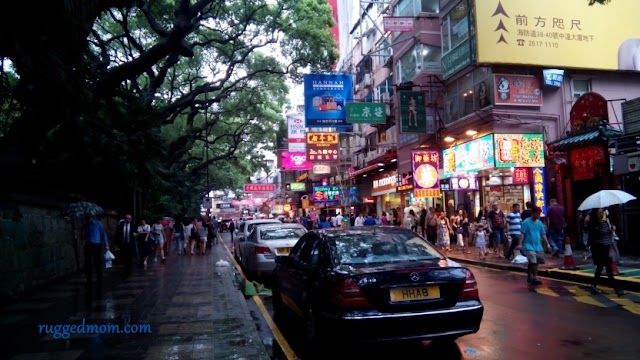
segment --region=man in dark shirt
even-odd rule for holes
[[[559,205],[556,199],[551,199],[549,202],[549,206],[545,217],[547,228],[547,238],[553,250],[553,255],[563,256],[564,229],[566,225],[565,218],[565,208]]]
[[[508,254],[509,246],[506,236],[505,229],[505,214],[499,209],[497,201],[492,204],[492,210],[489,212],[488,217],[489,221],[488,222],[491,233],[492,239],[493,237],[494,250],[501,258]]]
[[[525,205],[526,205],[526,208],[521,214],[522,221],[531,216],[533,207],[533,203],[531,201],[527,201]]]

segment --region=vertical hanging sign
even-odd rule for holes
[[[415,197],[438,196],[440,187],[438,175],[439,161],[439,153],[436,151],[413,151],[412,155],[413,181]]]
[[[425,97],[423,92],[403,91],[399,91],[398,95],[400,99],[400,105],[399,109],[400,113],[401,133],[427,133]]]

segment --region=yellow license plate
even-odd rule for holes
[[[390,299],[392,302],[409,301],[423,300],[434,299],[440,298],[440,291],[438,285],[428,286],[406,287],[391,289],[390,292]]]
[[[288,255],[290,252],[291,248],[277,248],[276,251],[277,254],[280,255]]]

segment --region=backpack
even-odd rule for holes
[[[198,235],[197,230],[195,225],[193,225],[191,229],[190,237],[193,239],[197,239]]]

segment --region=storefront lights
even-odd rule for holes
[[[455,141],[455,138],[454,138],[450,136],[446,136],[444,139],[444,141],[450,143]]]
[[[467,130],[466,133],[466,135],[471,136],[473,136],[477,134],[478,132],[474,130]]]

